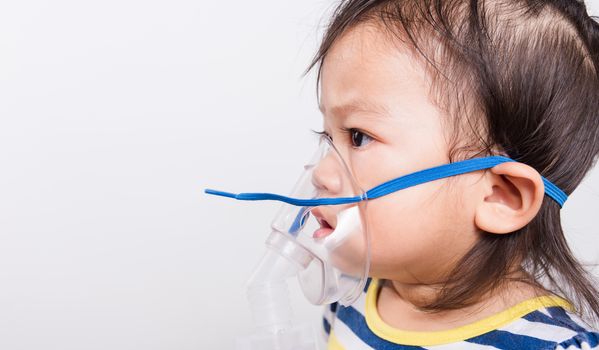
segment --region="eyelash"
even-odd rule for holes
[[[353,137],[354,133],[358,133],[371,140],[369,143],[374,140],[373,138],[364,132],[359,129],[355,128],[348,128],[342,127],[341,130],[344,133],[349,136],[350,142],[352,145],[352,147],[358,149],[363,147],[365,146],[356,146],[353,141],[354,141]],[[326,137],[330,140],[332,141],[332,137],[325,131],[318,131],[312,130],[315,134]]]

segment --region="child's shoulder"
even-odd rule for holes
[[[361,296],[353,305],[345,307],[334,303],[326,308],[323,322],[330,349],[433,349],[437,350],[456,349],[599,349],[599,333],[591,328],[575,314],[569,311],[563,298],[542,297],[529,300],[496,315],[465,326],[445,331],[431,332],[415,332],[398,330],[384,323],[380,318],[376,309],[376,296],[379,285],[377,280],[369,281]]]

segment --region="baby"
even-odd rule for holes
[[[368,227],[371,239],[370,282],[357,302],[347,308],[336,303],[327,306],[324,323],[330,349],[599,349],[599,334],[588,325],[599,317],[599,294],[593,281],[573,255],[567,243],[560,222],[560,205],[544,195],[543,176],[570,195],[595,163],[599,150],[599,25],[588,15],[584,4],[576,0],[351,0],[342,2],[336,10],[308,72],[318,65],[317,91],[326,137],[339,148],[351,150],[343,156],[351,158],[357,183],[367,189],[404,174],[444,164],[483,156],[500,155],[517,160],[486,169],[426,183],[368,201]],[[329,197],[337,196],[334,172],[314,172],[314,184]]]

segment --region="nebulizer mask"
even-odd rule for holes
[[[340,153],[349,153],[337,149],[328,137],[321,137],[317,150],[308,162],[303,165],[303,171],[288,197],[265,193],[236,195],[207,189],[207,193],[248,200],[279,200],[284,201],[271,223],[271,232],[266,240],[266,252],[247,285],[247,292],[257,332],[252,337],[240,339],[238,349],[315,349],[314,337],[309,334],[310,330],[292,324],[287,287],[287,279],[296,277],[304,296],[313,304],[319,305],[337,302],[348,306],[359,296],[368,278],[369,262],[369,239],[364,217],[366,201],[354,201],[364,194],[355,180],[352,170],[351,157],[343,157]]]
[[[368,201],[409,187],[447,177],[490,168],[496,165],[514,160],[501,156],[493,156],[471,159],[422,170],[393,179],[366,191],[362,190],[358,181],[357,171],[365,171],[363,162],[359,157],[353,156],[351,150],[338,149],[328,137],[322,135],[317,150],[308,163],[304,165],[304,170],[289,196],[267,193],[232,193],[209,189],[204,190],[209,194],[248,201],[275,200],[283,203],[271,223],[271,232],[266,241],[266,252],[248,283],[248,297],[256,325],[256,333],[238,342],[238,349],[282,350],[293,349],[299,350],[318,349],[309,330],[293,324],[287,286],[288,278],[297,278],[305,298],[313,304],[320,305],[336,302],[344,306],[351,305],[360,295],[367,281],[370,264],[370,239],[368,229]],[[545,193],[562,206],[568,195],[543,177]]]

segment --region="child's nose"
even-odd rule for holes
[[[328,154],[317,163],[313,170],[312,177],[312,182],[318,191],[318,196],[326,196],[326,194],[333,195],[338,194],[341,192],[343,184],[341,164],[338,161],[334,152],[328,152]]]

